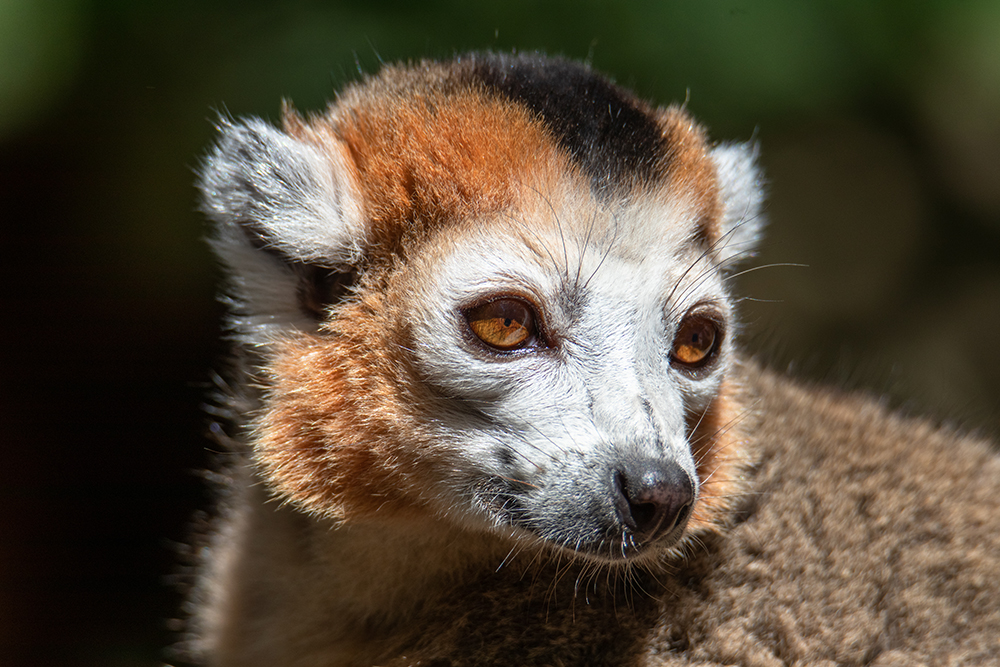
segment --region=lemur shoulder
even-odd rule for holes
[[[462,665],[968,665],[1000,662],[1000,460],[991,446],[921,420],[896,416],[869,398],[808,387],[765,370],[737,352],[732,269],[753,252],[762,228],[762,185],[753,144],[713,144],[682,107],[653,107],[577,63],[535,55],[470,54],[451,61],[392,66],[345,89],[325,113],[306,118],[286,109],[281,129],[255,119],[221,121],[220,139],[201,170],[202,206],[215,225],[211,243],[227,270],[233,361],[227,399],[232,414],[225,488],[214,530],[206,539],[184,650],[191,660],[217,666]]]

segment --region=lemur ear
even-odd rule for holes
[[[721,144],[711,150],[711,155],[716,167],[723,209],[720,224],[719,256],[721,264],[725,268],[753,255],[760,240],[766,221],[763,213],[764,191],[763,177],[757,164],[758,144],[751,142],[739,144],[727,143]]]
[[[221,137],[202,167],[199,184],[202,195],[202,209],[215,224],[211,245],[228,269],[233,328],[245,340],[259,343],[266,342],[273,330],[291,327],[314,329],[325,310],[350,281],[362,253],[364,230],[356,185],[345,153],[335,146],[323,149],[298,139],[258,119],[220,122]]]

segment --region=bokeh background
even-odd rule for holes
[[[195,472],[210,461],[201,402],[210,371],[224,352],[218,341],[217,271],[205,245],[191,174],[213,137],[212,120],[218,112],[277,118],[282,97],[304,110],[320,110],[338,87],[390,60],[445,57],[466,49],[541,50],[582,59],[657,102],[684,101],[716,139],[759,140],[770,183],[770,235],[754,265],[803,264],[762,268],[740,277],[748,347],[800,377],[878,392],[891,404],[995,437],[1000,415],[1000,4],[993,0],[819,1],[815,2],[527,0],[481,3],[439,0],[264,3],[253,1],[0,0],[0,614],[0,665],[154,665],[163,660],[179,598],[169,585],[176,549],[194,512],[210,502]]]

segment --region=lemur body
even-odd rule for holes
[[[737,355],[729,269],[752,251],[760,231],[761,185],[750,146],[711,145],[682,109],[654,109],[579,65],[546,58],[474,55],[451,62],[392,68],[346,90],[325,115],[306,119],[288,111],[282,131],[256,120],[223,124],[223,137],[202,172],[205,209],[217,225],[213,245],[230,272],[231,325],[237,350],[233,455],[218,529],[208,541],[187,650],[211,665],[650,664],[904,664],[984,664],[1000,657],[1000,462],[987,445],[887,413],[871,401],[810,390],[765,372]]]

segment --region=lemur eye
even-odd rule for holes
[[[487,345],[502,351],[509,351],[521,348],[532,342],[536,335],[535,317],[531,308],[522,301],[512,298],[500,298],[466,310],[464,314],[471,330],[478,339]]]
[[[719,323],[706,315],[695,314],[686,316],[681,323],[674,340],[671,355],[672,360],[677,364],[690,368],[697,368],[707,363],[717,350],[721,337],[721,332]]]

